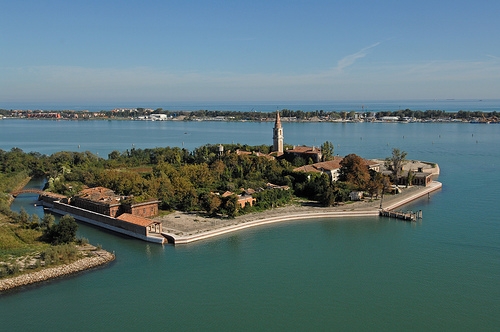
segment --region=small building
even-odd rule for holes
[[[285,157],[288,161],[288,159],[292,159],[296,157],[300,157],[306,160],[306,161],[310,159],[315,163],[317,163],[321,161],[322,157],[322,153],[320,148],[312,146],[313,147],[307,146],[294,146],[293,149],[288,149],[284,151]]]
[[[266,185],[266,189],[274,189],[285,190],[289,190],[290,188],[289,186],[285,185],[278,185],[270,183],[267,183]]]
[[[344,157],[335,156],[332,160],[321,162],[316,163],[295,168],[294,171],[299,172],[313,172],[326,173],[333,182],[338,181],[340,174],[341,163]],[[380,169],[380,163],[376,161],[371,160],[363,159],[363,162],[369,170],[372,170],[378,172]]]
[[[361,191],[351,191],[349,195],[351,201],[359,201],[363,199],[363,192]]]
[[[240,207],[243,208],[248,204],[251,206],[255,205],[256,200],[248,191],[250,191],[254,189],[247,189],[249,190],[242,193],[244,194],[238,195],[230,191],[227,191],[222,194],[221,197],[227,197],[232,195],[236,195],[237,197],[237,202]]]
[[[124,213],[115,219],[117,219],[126,222],[135,226],[137,232],[142,233],[145,237],[150,236],[150,233],[157,234],[161,234],[162,230],[162,226],[160,221],[145,218],[137,216],[128,213]]]
[[[253,206],[255,204],[256,200],[252,195],[242,194],[243,195],[238,195],[238,199],[237,201],[241,208],[243,208],[248,204],[249,206]]]
[[[102,214],[113,217],[118,217],[121,204],[121,197],[117,195],[110,189],[103,187],[94,187],[85,189],[71,199],[71,205],[87,210]]]
[[[138,203],[130,202],[131,197],[117,195],[110,189],[102,187],[95,187],[82,190],[78,195],[74,196],[71,200],[71,204],[77,207],[112,217],[116,217],[124,213],[128,213],[137,216],[146,218],[156,216],[158,213],[158,200],[151,200]]]
[[[151,120],[156,121],[166,121],[167,119],[167,115],[165,114],[151,114],[150,116]]]
[[[133,215],[142,217],[146,218],[151,217],[158,215],[158,205],[160,201],[156,200],[150,200],[145,202],[135,203],[122,203],[122,210],[119,212],[125,213],[129,213]]]

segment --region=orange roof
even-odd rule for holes
[[[154,221],[154,220],[136,216],[128,213],[124,213],[117,217],[117,219],[130,223],[141,226],[146,227],[154,223],[158,223],[158,221]]]
[[[110,189],[103,187],[95,187],[93,188],[88,188],[81,191],[78,195],[79,197],[90,200],[95,201],[105,201],[114,200],[118,201],[119,200],[119,196],[118,196]]]
[[[331,170],[337,169],[341,168],[340,163],[343,159],[343,157],[341,157],[335,156],[333,160],[326,161],[313,164],[312,166],[313,166],[318,169]]]
[[[298,167],[294,169],[293,170],[293,171],[298,172],[320,172],[319,170],[312,165],[305,165],[303,166]]]
[[[292,149],[289,149],[284,152],[291,153],[312,154],[319,154],[321,153],[321,149],[317,147],[301,146],[296,146]]]
[[[333,160],[306,165],[299,167],[295,168],[294,171],[311,172],[320,172],[325,170],[330,171],[341,168],[340,164],[344,157],[335,156]],[[368,167],[377,166],[379,163],[372,160],[362,159],[364,164]]]

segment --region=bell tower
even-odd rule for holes
[[[279,111],[276,112],[276,117],[275,124],[273,130],[273,152],[278,152],[278,156],[279,155],[283,153],[283,140],[284,140],[282,124],[281,123]]]

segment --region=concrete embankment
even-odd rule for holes
[[[18,287],[32,284],[60,277],[70,275],[82,271],[90,269],[109,263],[115,259],[114,255],[104,250],[95,251],[95,256],[83,258],[72,263],[45,269],[38,271],[10,278],[0,280],[0,292]]]
[[[430,194],[430,193],[440,189],[442,188],[442,183],[436,181],[432,181],[428,186],[417,192],[411,195],[407,196],[402,196],[401,199],[397,199],[387,205],[383,206],[385,210],[392,210],[420,198]]]
[[[335,213],[329,212],[311,213],[301,214],[285,215],[277,217],[267,218],[225,227],[218,229],[197,234],[185,236],[179,236],[172,234],[163,234],[168,237],[174,240],[174,244],[186,244],[197,241],[229,233],[248,228],[285,221],[312,219],[325,218],[340,217],[354,217],[373,216],[377,216],[379,212],[377,211],[362,211],[356,212],[336,212]]]
[[[328,208],[310,208],[304,207],[302,211],[298,211],[290,212],[285,209],[278,215],[266,217],[264,212],[261,218],[255,220],[247,221],[243,220],[232,225],[219,227],[210,230],[204,229],[192,230],[188,232],[179,232],[180,234],[172,232],[165,232],[162,234],[175,244],[186,244],[252,227],[286,221],[326,218],[369,217],[379,216],[380,210],[379,203],[373,201],[371,204],[361,203],[347,207],[342,210],[342,207]],[[390,199],[385,199],[384,210],[391,210],[401,206],[422,197],[426,196],[442,187],[441,182],[433,181],[426,187],[415,187],[406,194],[393,195]]]

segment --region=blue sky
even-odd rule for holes
[[[51,1],[0,0],[0,107],[2,102],[107,102],[147,101],[156,102],[181,101],[278,101],[382,100],[419,99],[500,99],[500,1],[486,0],[463,1],[459,0],[329,1],[237,1],[146,1],[79,0]]]

